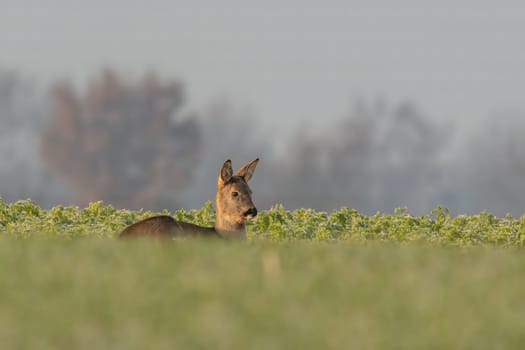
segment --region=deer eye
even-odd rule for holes
[[[237,197],[238,196],[238,192],[235,191],[231,193],[232,195],[232,197]]]

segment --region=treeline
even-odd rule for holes
[[[60,82],[48,89],[40,89],[31,81],[11,72],[0,72],[0,194],[7,202],[29,197],[46,208],[60,203],[84,205],[91,201],[101,200],[122,208],[144,208],[152,210],[198,207],[214,196],[216,172],[226,157],[238,162],[258,156],[263,158],[253,185],[255,201],[261,209],[281,202],[288,208],[311,208],[326,210],[347,206],[369,213],[407,206],[414,213],[427,212],[438,205],[449,207],[455,213],[470,213],[488,210],[500,215],[509,212],[520,215],[525,201],[525,142],[522,136],[525,132],[525,125],[519,114],[494,116],[488,123],[460,129],[456,124],[446,124],[428,115],[412,102],[390,103],[383,99],[356,99],[345,116],[319,130],[302,126],[290,134],[274,133],[278,126],[261,129],[262,123],[249,112],[239,111],[224,101],[213,103],[195,113],[188,112],[184,86],[181,81],[165,81],[150,73],[139,79],[126,79],[110,70],[104,70],[79,92],[67,82]]]

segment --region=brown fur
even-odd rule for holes
[[[242,166],[234,175],[230,160],[226,161],[219,172],[218,179],[218,190],[216,196],[216,222],[214,227],[203,227],[188,223],[177,221],[171,217],[165,215],[152,217],[138,222],[127,227],[120,233],[119,238],[136,237],[151,237],[166,238],[191,236],[202,237],[229,238],[245,238],[245,223],[246,219],[253,217],[258,213],[251,199],[251,191],[247,183],[252,177],[259,159],[258,158]]]

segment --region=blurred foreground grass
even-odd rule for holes
[[[314,243],[302,241],[274,244],[266,242],[209,242],[197,240],[179,241],[164,245],[148,242],[122,242],[110,239],[58,240],[25,240],[3,239],[0,243],[0,349],[330,349],[522,349],[525,343],[525,256],[521,249],[478,247],[463,248],[373,243]]]

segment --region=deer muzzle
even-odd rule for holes
[[[257,209],[254,207],[253,207],[244,212],[244,218],[252,218],[256,216],[257,214]]]

